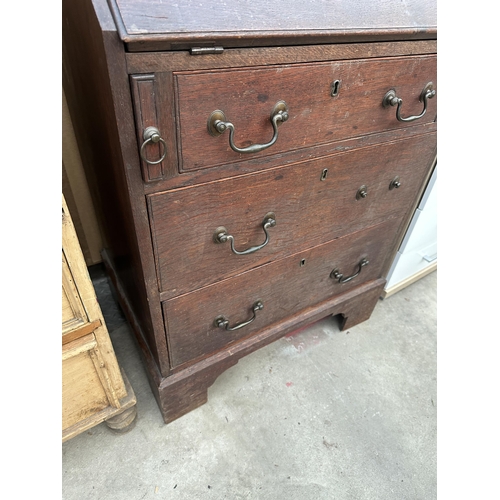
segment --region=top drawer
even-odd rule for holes
[[[424,102],[420,100],[424,88],[431,81],[436,88],[436,56],[413,56],[404,57],[273,66],[226,70],[174,72],[176,95],[179,167],[180,172],[202,169],[295,150],[354,137],[432,122],[436,117],[436,98],[427,99],[427,108],[424,116],[412,121],[399,121],[396,116],[397,106],[383,106],[384,96],[391,90],[401,99],[400,116],[405,119],[423,114]],[[278,123],[275,131],[271,118],[274,107],[280,100],[286,103],[288,119]],[[237,148],[250,150],[242,153],[233,150],[230,144],[231,127],[226,125],[226,130],[221,133],[217,131],[217,120],[234,125],[232,143]],[[255,153],[249,146],[268,146]]]

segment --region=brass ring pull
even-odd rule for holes
[[[207,125],[209,133],[213,136],[219,136],[229,128],[229,145],[236,153],[257,153],[275,144],[278,138],[278,125],[286,121],[289,117],[287,104],[283,101],[278,101],[274,107],[272,112],[270,118],[274,133],[272,138],[267,144],[254,144],[245,148],[239,148],[234,143],[234,126],[231,122],[227,121],[224,112],[220,110],[213,111],[209,117]]]
[[[335,279],[337,279],[339,283],[344,283],[348,282],[357,277],[360,273],[363,267],[369,264],[369,261],[365,258],[363,258],[359,263],[359,268],[357,272],[351,276],[344,278],[343,274],[341,273],[340,272],[337,268],[332,271],[330,275],[330,278]]]
[[[149,127],[144,130],[143,135],[144,142],[141,146],[140,151],[140,155],[143,161],[151,165],[159,164],[165,159],[167,151],[167,147],[165,141],[160,135],[159,130],[155,127]],[[159,160],[156,161],[152,161],[147,158],[145,154],[145,148],[147,144],[152,143],[157,143],[160,142],[163,146],[163,153]]]
[[[225,329],[227,331],[233,331],[237,330],[246,326],[255,320],[257,311],[262,310],[264,306],[260,300],[255,302],[252,308],[253,313],[252,317],[248,320],[238,324],[232,327],[229,327],[229,319],[222,315],[217,317],[214,321],[214,325],[219,328]]]
[[[269,237],[268,228],[276,226],[276,217],[274,213],[270,212],[265,217],[263,221],[262,226],[266,236],[265,240],[262,244],[248,248],[248,249],[241,251],[236,250],[234,244],[234,237],[227,233],[227,229],[225,227],[221,227],[217,228],[214,234],[214,241],[217,243],[224,243],[230,240],[231,244],[231,249],[234,254],[239,255],[245,255],[253,253],[261,249],[268,244],[270,238]]]
[[[423,117],[427,110],[427,100],[433,98],[436,94],[436,90],[435,90],[432,82],[430,82],[424,87],[418,100],[424,103],[424,107],[422,113],[416,116],[411,116],[404,118],[401,115],[402,99],[398,97],[393,89],[389,90],[385,95],[383,101],[383,107],[393,106],[397,105],[396,116],[398,121],[405,122],[411,122]]]

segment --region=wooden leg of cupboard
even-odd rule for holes
[[[137,409],[135,405],[105,420],[106,425],[115,433],[122,434],[128,432],[134,428],[137,418]]]

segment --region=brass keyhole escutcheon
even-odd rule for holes
[[[341,82],[340,80],[335,80],[331,85],[331,94],[330,92],[331,97],[335,97],[338,96],[340,88]]]

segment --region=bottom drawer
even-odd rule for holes
[[[362,283],[379,278],[401,221],[392,220],[318,246],[272,263],[264,265],[231,278],[164,302],[163,310],[166,323],[171,365],[175,367],[211,354],[290,316],[355,287]],[[368,265],[360,265],[364,258],[368,261]],[[331,274],[336,268],[338,272],[336,277]]]

